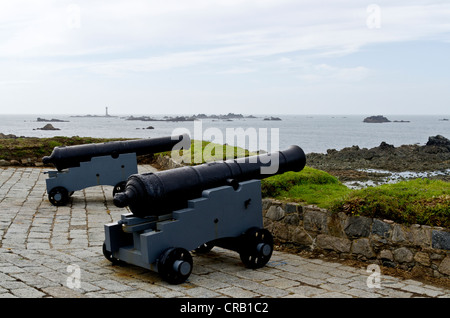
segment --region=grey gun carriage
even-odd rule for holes
[[[113,195],[124,190],[126,182],[129,176],[138,173],[137,162],[137,156],[152,154],[172,150],[179,143],[178,147],[186,149],[190,147],[190,136],[186,135],[170,136],[135,140],[115,141],[100,143],[55,147],[51,155],[43,157],[43,164],[53,164],[57,170],[47,171],[46,187],[49,201],[56,206],[62,206],[67,204],[71,195],[76,191],[84,189],[89,187],[101,185],[108,185],[113,186]]]
[[[290,146],[287,150],[262,155],[217,162],[212,162],[196,166],[187,166],[154,173],[136,174],[129,177],[124,191],[114,195],[114,204],[118,207],[128,207],[128,212],[121,215],[121,219],[116,222],[104,225],[105,239],[103,246],[103,254],[110,262],[133,264],[159,273],[162,279],[172,284],[182,283],[190,276],[193,266],[193,261],[190,251],[200,252],[208,252],[216,246],[237,252],[245,267],[254,269],[265,266],[273,252],[273,239],[271,233],[263,227],[262,211],[261,180],[271,175],[266,173],[272,163],[277,164],[278,169],[274,174],[280,174],[289,171],[301,171],[305,166],[306,158],[302,149],[297,146]]]

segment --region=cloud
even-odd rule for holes
[[[309,67],[305,67],[303,71],[304,73],[297,76],[299,78],[304,81],[311,83],[314,83],[326,81],[336,81],[351,82],[360,81],[370,76],[371,72],[368,68],[360,66],[356,67],[340,67],[332,66],[325,64],[320,64],[318,65],[314,65]]]
[[[256,71],[256,69],[245,67],[236,67],[223,71],[218,72],[218,74],[243,74],[252,73]]]
[[[229,87],[252,87],[256,91],[272,87],[285,87],[294,93],[284,98],[291,98],[302,84],[317,85],[340,82],[349,83],[362,82],[379,74],[376,68],[379,64],[373,63],[356,54],[370,48],[392,43],[421,41],[450,42],[450,2],[435,0],[383,0],[375,1],[380,11],[367,10],[370,2],[364,3],[359,0],[324,1],[304,0],[128,0],[92,1],[52,0],[0,1],[0,82],[3,90],[16,85],[60,85],[76,83],[81,91],[89,89],[86,79],[92,79],[91,84],[110,78],[118,87],[144,85],[145,80],[159,86],[161,73],[171,79],[161,84],[168,92],[161,99],[187,85],[198,89],[191,94],[200,94],[209,89],[220,95],[226,75],[249,74],[235,77]],[[379,23],[375,28],[368,27],[368,18]],[[136,91],[127,91],[124,87],[123,94],[137,95]],[[185,78],[194,78],[188,84]],[[394,65],[385,65],[386,70]]]
[[[232,59],[238,54],[243,57],[264,57],[273,55],[314,50],[321,56],[352,53],[364,46],[374,43],[397,41],[407,41],[430,37],[448,39],[450,5],[442,2],[431,3],[420,0],[411,5],[401,5],[401,1],[380,2],[380,28],[376,30],[367,29],[366,21],[371,13],[366,11],[367,6],[355,0],[321,2],[292,0],[262,1],[251,0],[229,1],[209,1],[205,0],[185,1],[146,1],[142,0],[101,2],[91,1],[77,4],[67,1],[43,1],[38,5],[31,1],[19,0],[0,4],[0,57],[12,57],[81,56],[91,56],[96,54],[117,53],[116,59],[132,60],[135,49],[148,56],[172,60],[177,56],[183,59],[186,54],[196,51],[205,56],[204,51],[220,54],[228,49]],[[141,61],[146,64],[146,60],[138,57],[135,62]],[[174,63],[175,67],[185,63]],[[200,60],[190,59],[196,63]]]

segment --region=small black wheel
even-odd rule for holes
[[[108,251],[106,248],[106,244],[104,241],[102,248],[103,256],[104,254],[105,258],[115,265],[120,265],[121,263],[122,262],[118,259],[114,257],[113,258],[112,252]]]
[[[255,269],[265,266],[270,259],[273,251],[273,238],[270,232],[265,229],[251,228],[242,237],[243,241],[239,252],[241,260],[247,268]]]
[[[63,187],[56,187],[52,189],[51,189],[49,193],[48,194],[48,198],[51,203],[55,206],[63,206],[68,203],[69,197],[69,193],[67,189]]]
[[[215,244],[207,242],[209,243],[205,243],[196,248],[195,251],[196,253],[203,254],[210,252],[214,246],[214,245]]]
[[[114,186],[113,191],[113,197],[114,197],[116,193],[124,192],[126,187],[126,181],[121,181],[123,182],[120,182]]]
[[[157,262],[158,273],[160,274],[161,278],[171,284],[179,284],[184,282],[188,278],[191,273],[193,265],[192,257],[187,249],[181,248],[170,248],[163,252]]]

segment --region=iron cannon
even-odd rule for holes
[[[175,209],[186,207],[187,201],[201,196],[202,191],[224,185],[231,185],[235,187],[242,181],[266,178],[273,174],[281,174],[287,171],[299,171],[304,168],[306,160],[305,154],[300,147],[293,145],[286,150],[267,154],[223,161],[217,161],[195,166],[189,166],[153,173],[131,175],[128,179],[124,191],[116,194],[114,198],[114,204],[118,207],[128,206],[131,212],[137,216],[144,216],[164,214]],[[271,165],[278,165],[271,174],[264,173],[264,169],[268,170]]]
[[[180,135],[178,136],[170,136],[144,139],[119,141],[111,141],[103,143],[84,144],[80,145],[55,147],[50,156],[44,156],[42,160],[44,164],[52,164],[60,171],[67,168],[79,167],[81,163],[91,161],[93,157],[110,156],[113,158],[117,158],[120,154],[134,153],[138,156],[149,154],[157,153],[170,150],[184,138],[189,141],[189,135]]]
[[[131,175],[138,173],[137,164],[137,156],[157,153],[172,150],[175,146],[186,149],[190,147],[190,137],[186,135],[171,136],[134,140],[119,141],[69,146],[55,147],[50,156],[45,156],[42,160],[44,164],[52,164],[56,167],[57,171],[46,171],[49,177],[46,179],[47,191],[49,200],[53,205],[58,206],[65,205],[74,191],[97,185],[110,185],[114,187],[113,192],[113,196],[117,193],[124,190],[127,178]]]
[[[261,155],[184,167],[148,174],[136,174],[129,177],[124,191],[114,195],[114,203],[120,207],[128,207],[129,212],[122,214],[120,220],[105,225],[105,240],[103,246],[103,255],[113,263],[128,263],[158,272],[162,279],[172,284],[178,284],[187,280],[193,268],[193,259],[190,252],[205,253],[217,246],[237,252],[245,268],[255,269],[265,266],[272,256],[273,248],[273,236],[263,225],[261,186],[261,179],[289,171],[300,171],[305,167],[306,159],[303,150],[297,146],[291,146],[287,150]]]

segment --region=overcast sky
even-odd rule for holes
[[[251,114],[450,114],[450,2],[446,0],[407,1],[315,0],[163,0],[64,1],[0,0],[0,114],[103,114],[106,105],[112,114],[222,114],[231,112]]]

